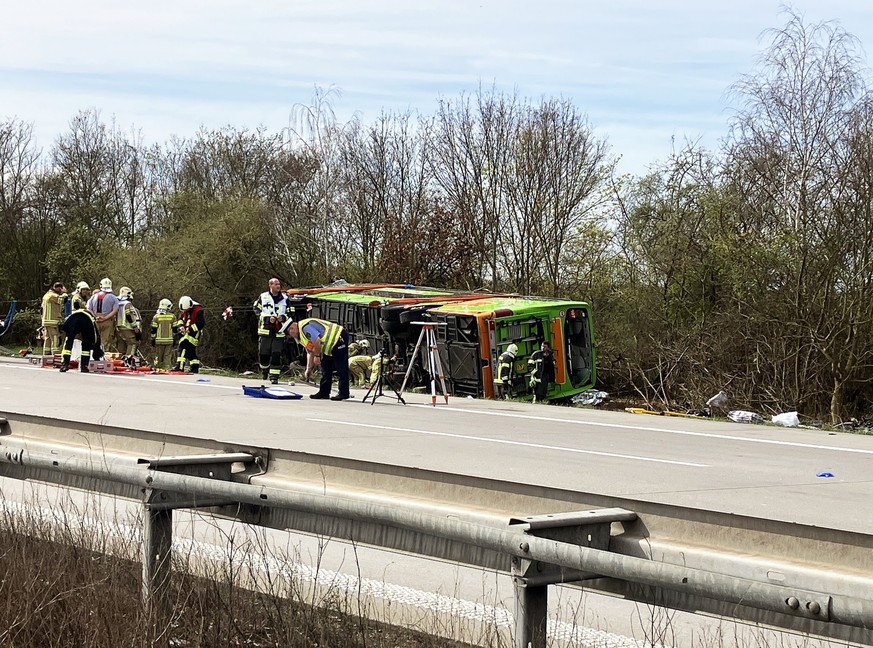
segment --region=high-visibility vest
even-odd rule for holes
[[[58,293],[53,290],[49,290],[43,297],[42,302],[42,321],[43,325],[55,325],[59,324],[62,318],[62,312],[64,300],[64,296]]]
[[[161,345],[173,344],[173,329],[174,315],[171,313],[158,313],[153,316],[151,327],[151,336],[154,340],[154,344]]]
[[[275,302],[273,296],[269,291],[265,291],[254,304],[253,308],[258,315],[258,335],[267,336],[274,332],[276,337],[285,338],[285,333],[279,331],[282,325],[282,321],[287,312],[287,297],[283,295],[279,302]],[[270,324],[270,318],[275,316],[280,319],[274,324]]]
[[[298,324],[299,335],[301,343],[310,351],[313,347],[313,340],[320,337],[321,343],[321,352],[326,355],[330,355],[339,340],[344,329],[340,326],[331,322],[315,318],[308,318],[300,321]],[[308,324],[317,324],[321,326],[323,330],[319,337],[317,334],[312,340],[308,337],[306,329]]]
[[[138,311],[132,303],[126,299],[121,299],[118,304],[117,321],[117,328],[122,329],[137,329],[141,327],[141,319]]]

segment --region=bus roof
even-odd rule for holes
[[[517,297],[496,296],[449,303],[431,310],[445,313],[476,314],[485,314],[499,310],[506,309],[510,310],[514,313],[520,314],[549,309],[559,308],[566,309],[575,308],[588,310],[589,306],[586,302],[562,300],[536,297]]]

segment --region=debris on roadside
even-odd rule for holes
[[[786,427],[796,427],[800,425],[799,415],[797,411],[791,411],[778,414],[772,416],[771,421]]]
[[[753,412],[742,410],[731,410],[727,415],[729,419],[739,423],[763,423],[764,421],[762,416]]]
[[[593,390],[589,390],[575,395],[571,399],[571,403],[578,405],[597,406],[609,399],[609,395],[606,391]]]

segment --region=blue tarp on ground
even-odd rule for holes
[[[244,395],[261,398],[282,399],[300,399],[303,395],[291,391],[283,387],[275,386],[266,386],[262,385],[258,387],[251,387],[243,385],[242,387]]]

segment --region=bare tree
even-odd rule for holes
[[[436,115],[428,128],[430,147],[429,158],[434,179],[441,192],[445,208],[459,224],[466,228],[465,235],[475,250],[474,259],[478,266],[474,266],[468,283],[476,286],[488,282],[494,289],[499,288],[502,282],[498,261],[501,242],[500,232],[504,222],[504,213],[507,196],[505,186],[513,142],[518,104],[517,97],[482,91],[481,87],[475,97],[462,96],[457,102],[441,101]]]
[[[833,336],[834,330],[851,330],[857,326],[858,309],[835,308],[835,301],[864,299],[866,294],[850,293],[838,277],[844,277],[843,239],[864,234],[835,227],[839,213],[845,216],[848,166],[857,164],[846,150],[854,105],[864,88],[859,71],[856,40],[838,26],[827,22],[808,26],[799,15],[791,13],[786,27],[771,32],[772,43],[761,59],[761,72],[741,79],[734,89],[742,107],[736,116],[728,143],[729,168],[739,205],[734,231],[745,262],[740,269],[748,294],[736,296],[750,320],[750,352],[757,356],[752,365],[767,368],[759,377],[776,402],[813,407],[823,389],[837,392],[849,377],[855,362],[821,363],[821,359],[856,352],[845,348],[845,336]],[[842,399],[834,392],[831,416],[838,417]],[[848,318],[835,325],[840,316]]]

